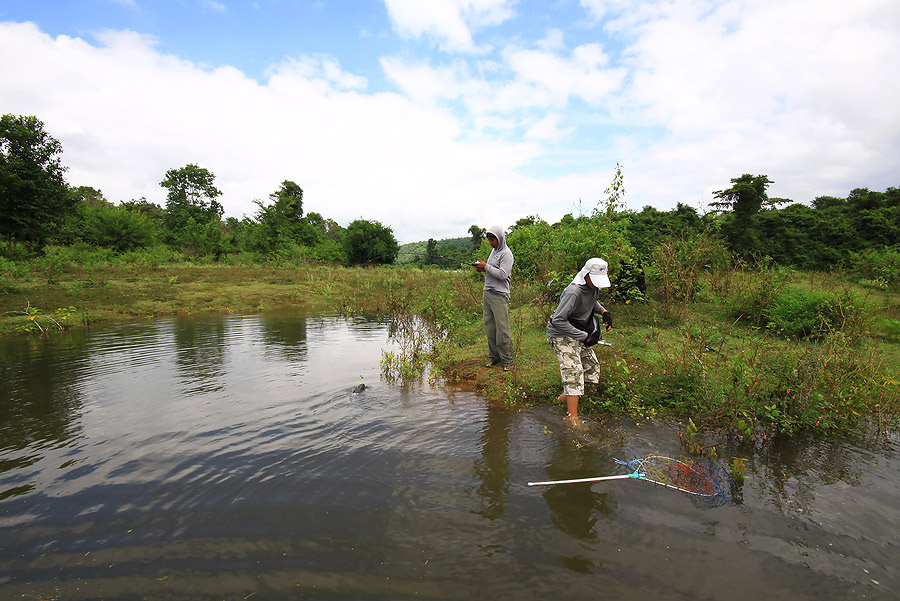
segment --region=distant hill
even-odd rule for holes
[[[400,249],[396,263],[402,265],[411,263],[434,264],[446,267],[456,266],[461,262],[467,262],[472,253],[471,238],[467,237],[459,238],[443,239],[436,241],[434,256],[427,257],[427,241],[416,242],[400,245]]]

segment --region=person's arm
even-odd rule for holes
[[[601,304],[597,301],[596,303],[595,312],[599,313],[607,331],[612,330],[612,321],[611,316],[608,310]]]
[[[485,264],[484,271],[493,277],[499,280],[509,280],[513,266],[514,258],[510,252],[504,252],[499,255],[499,266],[497,267],[493,266],[488,263]]]

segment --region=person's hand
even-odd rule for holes
[[[586,347],[590,347],[596,345],[600,337],[599,332],[593,332],[588,334],[583,343]]]
[[[607,331],[611,330],[613,326],[611,316],[608,310],[604,310],[601,315],[602,320],[606,327]]]
[[[477,271],[482,272],[485,270],[486,262],[481,260],[480,260],[478,261],[477,261],[473,264],[475,267]]]

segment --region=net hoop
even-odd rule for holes
[[[650,455],[645,457],[626,462],[616,459],[617,463],[627,466],[632,470],[635,477],[662,486],[708,499],[728,499],[731,494],[731,478],[723,469],[708,462],[662,455]]]

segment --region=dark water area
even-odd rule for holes
[[[380,379],[381,352],[395,346],[388,323],[329,315],[282,314],[161,320],[57,335],[0,338],[0,599],[346,600],[477,599],[894,599],[900,598],[900,441],[868,438],[793,441],[728,451],[747,458],[745,484],[731,502],[715,508],[693,496],[635,480],[542,487],[527,487],[527,482],[624,473],[616,459],[628,460],[654,453],[680,453],[676,435],[659,423],[592,424],[590,432],[576,433],[564,427],[562,408],[495,408],[472,392],[429,382],[403,386]],[[361,380],[368,389],[350,393]]]

